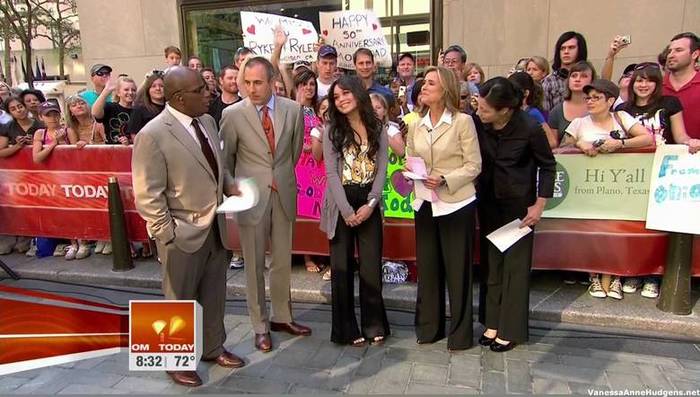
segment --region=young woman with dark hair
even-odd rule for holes
[[[165,108],[165,101],[163,79],[163,72],[155,70],[148,75],[145,81],[136,94],[134,105],[127,128],[127,132],[132,142],[136,135],[147,123],[158,115]]]
[[[556,147],[558,143],[558,138],[556,133],[551,129],[546,121],[544,116],[541,111],[543,91],[540,85],[536,83],[528,73],[524,72],[516,72],[507,78],[518,85],[523,92],[523,100],[521,108],[541,125],[547,137],[550,147]]]
[[[382,194],[385,181],[388,159],[387,138],[380,121],[374,113],[368,94],[359,78],[352,76],[343,76],[331,85],[328,110],[329,120],[328,126],[324,132],[323,144],[327,183],[321,220],[321,227],[330,241],[330,253],[332,272],[332,321],[331,342],[363,347],[369,339],[370,343],[381,344],[390,332],[382,295],[382,247],[383,238],[381,208]],[[355,311],[353,266],[356,246],[359,247],[361,330],[358,326]]]
[[[31,117],[39,118],[39,114],[38,109],[40,104],[46,101],[44,94],[40,90],[32,89],[25,89],[19,95],[23,103],[28,110]]]
[[[700,148],[700,140],[691,138],[687,135],[683,119],[683,107],[677,97],[662,95],[663,78],[660,66],[656,63],[639,63],[633,71],[628,89],[628,101],[620,105],[615,109],[625,111],[640,122],[654,137],[657,145],[668,144],[688,144],[690,153],[696,153]],[[643,282],[641,296],[649,298],[656,298],[659,294],[659,283],[657,277],[646,277]],[[640,285],[641,278],[634,277],[625,279],[622,289],[624,293],[635,293]]]
[[[552,197],[556,163],[541,125],[521,109],[524,96],[521,88],[504,77],[497,77],[487,81],[481,86],[477,114],[484,126],[483,130],[479,130],[479,143],[484,166],[477,182],[478,209],[479,213],[482,280],[480,285],[479,320],[487,329],[479,339],[480,344],[496,352],[509,351],[517,344],[528,341],[529,280],[534,238],[534,233],[530,233],[502,252],[487,239],[487,235],[516,219],[521,219],[520,227],[533,227],[540,220],[547,198]]]
[[[0,158],[10,157],[14,155],[24,147],[31,145],[35,131],[44,128],[43,124],[37,120],[30,118],[27,110],[20,98],[14,96],[10,96],[3,101],[3,109],[12,118],[9,123],[0,125]],[[35,256],[36,250],[36,245],[31,245],[31,238],[18,236],[0,236],[0,255],[9,254],[14,250],[20,253],[27,253],[27,256]]]
[[[564,101],[552,109],[549,114],[548,123],[553,132],[553,136],[557,138],[556,142],[550,142],[552,148],[574,143],[570,142],[563,142],[565,136],[564,132],[573,119],[585,116],[588,111],[584,98],[583,87],[588,84],[596,78],[596,72],[593,66],[587,61],[581,61],[571,67],[569,75],[566,81],[566,93],[564,97]]]

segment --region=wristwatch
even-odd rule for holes
[[[623,138],[622,137],[621,141],[623,148],[625,145],[625,139]]]
[[[440,177],[441,179],[440,186],[442,186],[446,185],[446,180],[444,176],[445,175],[441,175]]]

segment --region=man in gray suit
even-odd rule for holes
[[[226,338],[223,320],[225,311],[227,258],[217,220],[216,209],[223,197],[224,161],[214,120],[207,113],[210,96],[205,82],[196,71],[178,66],[169,68],[164,78],[165,95],[167,102],[166,108],[137,134],[132,157],[132,176],[136,207],[147,223],[148,230],[155,239],[163,267],[163,291],[166,299],[183,300],[195,299],[203,306],[203,361],[214,361],[221,366],[235,368],[244,366],[243,360],[224,349],[223,344]],[[175,382],[187,386],[198,386],[203,383],[195,371],[167,372]]]
[[[294,101],[273,95],[273,67],[269,61],[261,57],[252,57],[243,67],[245,87],[249,95],[246,99],[224,110],[220,126],[220,135],[224,141],[226,156],[233,156],[226,163],[234,163],[234,176],[253,178],[260,192],[260,200],[256,207],[236,215],[243,252],[246,262],[247,301],[249,313],[255,334],[254,344],[257,349],[266,352],[272,349],[270,330],[305,336],[311,334],[311,329],[293,321],[290,300],[290,285],[292,232],[296,217],[296,185],[295,166],[301,154],[304,130],[303,114],[299,105]],[[269,241],[271,246],[272,260],[269,271],[272,318],[268,319],[265,297],[265,252]]]

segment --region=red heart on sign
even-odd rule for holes
[[[328,36],[328,30],[323,30],[322,32],[323,36]]]
[[[303,27],[302,32],[305,35],[311,33],[312,31],[308,29],[304,28]]]
[[[255,25],[251,25],[247,28],[247,32],[254,35],[255,33]]]
[[[373,30],[377,30],[378,26],[376,24],[372,24]]]

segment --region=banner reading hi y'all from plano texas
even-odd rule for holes
[[[288,37],[281,55],[281,63],[293,63],[300,60],[311,62],[316,61],[316,55],[315,46],[318,41],[318,35],[312,23],[308,21],[271,14],[252,12],[241,12],[241,24],[243,31],[244,45],[253,50],[255,54],[270,59],[274,49],[274,31],[276,26],[281,25]]]
[[[650,229],[695,234],[700,234],[700,154],[689,154],[687,145],[663,145],[658,147],[654,159],[648,204],[646,228]]]
[[[595,219],[625,220],[645,220],[652,163],[654,153],[621,153],[619,154],[605,154],[591,157],[581,154],[559,154],[555,156],[557,163],[554,194],[548,201],[543,214],[545,218]]]
[[[387,43],[379,20],[373,12],[368,10],[353,11],[319,12],[321,35],[326,44],[332,45],[338,51],[338,67],[349,69],[355,69],[352,57],[356,50],[360,48],[367,48],[373,52],[375,63],[380,66],[391,67],[392,63],[391,53]]]

